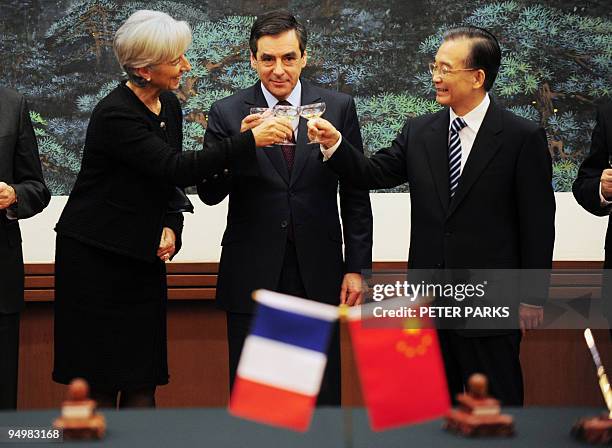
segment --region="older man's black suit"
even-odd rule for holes
[[[20,230],[18,220],[28,218],[40,212],[49,203],[50,195],[44,183],[35,135],[32,127],[26,102],[23,96],[7,88],[0,88],[0,180],[12,186],[15,190],[18,202],[10,208],[11,217],[18,219],[8,219],[6,210],[0,210],[0,409],[16,408],[19,322],[19,313],[23,308],[24,272]]]
[[[204,202],[211,205],[218,203],[229,194],[229,208],[221,258],[217,291],[217,305],[232,315],[251,315],[254,304],[250,294],[253,290],[263,288],[291,293],[329,304],[338,304],[343,275],[348,272],[358,273],[371,267],[372,217],[368,191],[356,189],[345,183],[340,183],[341,228],[337,203],[338,177],[330,168],[319,164],[319,145],[308,143],[306,120],[300,119],[294,165],[290,173],[280,147],[257,148],[257,163],[250,172],[238,176],[227,172],[198,186],[198,193]],[[253,86],[215,103],[210,112],[205,141],[215,141],[240,132],[241,120],[250,113],[250,107],[268,107],[259,82]],[[302,81],[302,105],[322,101],[326,103],[325,117],[340,129],[359,152],[363,150],[354,102],[350,96],[319,88]],[[232,342],[232,331],[229,327],[231,377],[238,360],[241,344]],[[337,391],[328,402],[339,401],[339,387]],[[245,317],[242,333],[247,331],[249,317]],[[335,371],[340,369],[334,364],[332,354],[329,361]],[[345,248],[344,259],[342,251],[343,235]]]
[[[551,159],[547,148],[545,132],[535,124],[513,115],[491,102],[463,170],[455,196],[451,200],[449,188],[448,141],[449,110],[409,120],[390,148],[381,150],[368,159],[344,140],[327,163],[345,179],[363,188],[386,188],[409,182],[411,202],[411,233],[408,266],[412,269],[446,268],[450,269],[473,268],[504,269],[547,269],[551,267],[554,238],[554,221],[555,205],[551,179]],[[523,397],[522,378],[518,359],[520,336],[519,330],[481,330],[477,332],[449,330],[440,333],[450,389],[453,393],[461,390],[469,372],[482,371],[490,377],[491,392],[507,404],[521,404]],[[461,366],[464,378],[457,377],[455,366]]]
[[[602,205],[600,195],[600,178],[604,169],[610,169],[610,157],[612,153],[612,103],[608,103],[598,108],[596,125],[593,131],[591,142],[591,151],[580,167],[577,177],[573,185],[573,193],[577,201],[584,209],[597,216],[610,216],[612,205]],[[603,286],[604,310],[611,325],[612,325],[612,229],[609,217],[605,241],[604,280]],[[609,333],[612,335],[612,328]]]

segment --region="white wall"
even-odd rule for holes
[[[607,220],[590,215],[576,203],[571,193],[557,193],[556,236],[554,260],[603,260],[603,245]],[[379,194],[371,194],[374,218],[374,261],[398,261],[407,259],[409,239],[409,214],[410,210],[409,195],[405,193],[395,193]],[[227,206],[227,200],[215,207],[209,207],[201,203],[196,195],[190,198],[195,206],[195,214],[185,214],[185,224],[183,249],[174,261],[181,262],[195,262],[218,261],[220,253],[220,241],[224,229]],[[35,217],[21,222],[23,237],[24,258],[26,263],[53,262],[55,235],[53,228],[65,204],[67,197],[63,196],[52,197],[51,204],[43,213]]]

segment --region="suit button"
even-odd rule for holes
[[[213,177],[213,179],[218,179],[219,177],[219,175],[218,174],[214,174]]]
[[[283,228],[283,229],[287,227],[288,226],[288,222],[287,220],[283,220],[282,222],[281,220],[281,228]]]
[[[200,182],[205,183],[207,182],[207,179],[205,178],[203,179],[201,179],[203,180]]]
[[[445,235],[447,237],[448,237],[452,236],[452,232],[445,232],[444,236]]]
[[[227,168],[223,170],[223,174],[226,175],[228,175],[230,171],[229,172],[229,168],[228,170]]]

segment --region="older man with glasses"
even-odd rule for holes
[[[309,123],[309,132],[318,135],[324,146],[323,153],[328,165],[343,179],[365,188],[387,188],[409,182],[411,198],[411,234],[408,265],[410,269],[547,269],[551,267],[554,238],[555,201],[551,182],[552,170],[545,132],[536,124],[518,117],[491,101],[489,94],[501,64],[501,51],[496,38],[486,30],[474,27],[462,27],[447,31],[430,69],[438,103],[447,107],[439,112],[408,120],[390,148],[381,150],[369,159],[351,147],[342,134],[322,118]],[[471,373],[480,372],[489,376],[491,393],[507,405],[521,405],[523,401],[523,384],[519,355],[521,331],[537,326],[543,319],[542,308],[535,303],[522,303],[518,308],[517,327],[474,330],[443,330],[439,332],[450,391],[453,396],[464,389]],[[545,295],[547,284],[538,290]]]

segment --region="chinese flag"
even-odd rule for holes
[[[437,418],[444,416],[450,408],[450,403],[442,358],[435,329],[418,329],[384,328],[368,323],[368,319],[350,319],[349,327],[363,394],[368,411],[372,428],[377,431]]]

